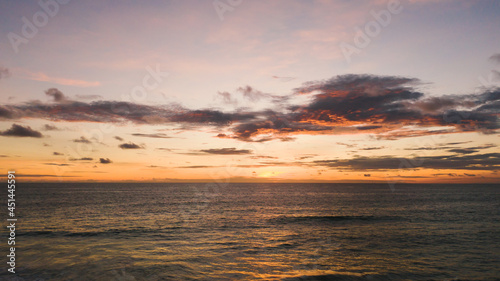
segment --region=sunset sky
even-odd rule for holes
[[[42,0],[38,1],[0,1],[0,166],[3,176],[12,169],[25,181],[139,181],[178,182],[224,180],[240,182],[500,182],[500,136],[500,1],[367,0],[363,1],[255,1],[251,0],[181,1],[68,1]]]

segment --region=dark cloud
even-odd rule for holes
[[[234,134],[233,138],[246,141],[254,141],[259,142],[268,141],[277,138],[282,138],[288,134],[307,133],[318,133],[330,131],[334,128],[330,126],[318,125],[305,122],[296,122],[289,119],[287,115],[268,110],[269,111],[261,112],[265,120],[261,120],[243,123],[236,125],[233,129]],[[263,136],[256,139],[259,136]]]
[[[63,153],[55,152],[53,152],[53,155],[59,156],[64,155]]]
[[[498,146],[494,144],[485,144],[487,145],[479,146],[464,148],[457,148],[449,149],[448,152],[450,152],[460,154],[470,154],[478,152],[481,150],[486,149],[492,148]]]
[[[54,125],[49,124],[45,124],[43,128],[43,130],[48,131],[59,131],[60,129]]]
[[[118,136],[114,136],[114,137],[116,140],[123,141],[124,139]]]
[[[89,144],[92,142],[83,136],[82,136],[78,139],[74,139],[73,142],[80,143],[84,143]]]
[[[455,147],[441,146],[443,147],[424,147],[410,148],[406,148],[403,150],[407,150],[422,151],[437,150],[452,149]]]
[[[100,158],[99,161],[101,164],[109,164],[113,162],[108,158]]]
[[[450,152],[460,154],[470,154],[475,153],[480,151],[478,150],[466,148],[456,148],[454,149],[447,150]]]
[[[199,150],[202,152],[210,154],[229,155],[235,155],[250,154],[253,152],[250,150],[245,149],[227,148],[223,148],[219,149],[213,149]]]
[[[436,173],[438,174],[433,174],[433,176],[443,176],[456,177],[459,175],[455,173]]]
[[[44,165],[57,166],[72,166],[72,165],[64,163],[43,163]]]
[[[317,91],[323,93],[353,92],[364,93],[372,95],[380,95],[387,89],[399,89],[403,90],[405,89],[404,85],[412,86],[413,85],[417,85],[421,83],[418,79],[393,76],[380,76],[364,74],[363,75],[353,74],[349,74],[345,75],[339,75],[327,80],[306,82],[303,86],[295,89],[294,92],[300,94],[308,94]]]
[[[3,79],[7,78],[11,76],[11,74],[9,70],[9,69],[2,67],[0,67],[0,80]]]
[[[131,135],[139,137],[160,138],[172,138],[170,137],[165,134],[161,133],[149,134],[135,133]]]
[[[62,102],[66,100],[66,98],[64,94],[59,90],[56,88],[51,88],[47,90],[46,89],[45,94],[48,96],[52,97],[54,102]]]
[[[360,121],[364,123],[389,123],[402,122],[407,123],[419,121],[422,117],[417,111],[409,110],[405,107],[403,102],[409,102],[419,100],[424,95],[405,84],[419,82],[415,79],[395,77],[383,77],[368,75],[346,75],[336,77],[326,81],[314,83],[302,88],[296,89],[297,92],[303,93],[320,92],[314,96],[312,103],[304,107],[300,107],[295,109],[297,113],[297,119],[301,121],[306,121],[312,119],[329,123],[343,125],[351,123],[353,125]],[[367,126],[381,126],[377,124],[371,124]]]
[[[364,174],[364,177],[371,177],[371,174]]]
[[[356,129],[361,130],[372,130],[381,128],[384,126],[376,125],[372,125],[370,126],[362,126],[356,127]]]
[[[127,143],[124,143],[119,145],[120,148],[125,149],[141,149],[145,148],[143,147],[131,142]]]
[[[364,150],[368,151],[371,150],[378,150],[386,148],[384,147],[386,146],[381,146],[379,147],[370,147],[360,148],[360,150]]]
[[[29,126],[25,127],[16,124],[12,124],[11,128],[5,131],[0,131],[0,135],[2,136],[17,137],[27,137],[42,138],[43,135],[39,132],[32,129]]]
[[[224,113],[220,111],[214,110],[195,110],[191,111],[187,111],[184,113],[175,114],[170,117],[171,122],[182,122],[196,124],[201,124],[222,126],[226,126],[236,121],[241,121],[251,119],[253,119],[255,116],[251,114],[231,113]]]
[[[91,161],[94,159],[90,157],[84,157],[82,158],[70,158],[69,161]]]
[[[431,169],[484,170],[493,170],[500,169],[500,153],[486,153],[488,154],[434,156],[407,158],[400,158],[391,156],[369,157],[358,157],[351,159],[327,160],[321,160],[313,161],[312,165],[343,169],[356,170],[383,170],[406,169],[422,169],[420,168]]]
[[[158,150],[168,151],[172,151],[172,149],[166,148],[155,148]]]
[[[0,119],[36,118],[57,121],[71,121],[117,123],[130,122],[134,124],[175,124],[184,129],[191,129],[197,126],[212,126],[225,129],[217,137],[252,142],[262,142],[274,140],[291,141],[294,135],[303,134],[369,134],[377,139],[393,140],[408,137],[466,132],[496,133],[500,127],[499,117],[500,111],[500,89],[489,89],[479,94],[459,95],[449,95],[438,97],[427,97],[417,89],[422,84],[418,79],[394,76],[352,75],[335,76],[329,80],[307,82],[288,96],[277,96],[259,91],[250,86],[241,87],[237,90],[246,100],[257,101],[264,99],[271,99],[271,104],[280,105],[278,110],[265,110],[250,112],[241,109],[234,112],[225,112],[213,109],[189,110],[177,104],[157,106],[115,101],[97,101],[88,103],[68,100],[56,88],[48,93],[57,103],[39,103],[34,102],[18,105],[8,105],[0,106]],[[291,105],[287,102],[299,95],[307,95],[309,101],[300,105]],[[222,92],[220,96],[228,102],[235,100],[230,93]]]

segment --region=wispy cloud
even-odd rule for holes
[[[229,155],[235,155],[250,154],[253,152],[250,150],[245,149],[227,148],[223,148],[219,149],[211,149],[199,150],[202,152],[210,154]]]
[[[86,138],[87,137],[82,136],[78,139],[74,139],[73,142],[80,143],[84,143],[89,144],[92,142]]]
[[[134,136],[139,137],[158,138],[172,138],[162,133],[147,134],[139,133],[135,133],[130,135]]]
[[[491,55],[489,59],[494,62],[497,63],[499,63],[500,65],[500,53],[495,53],[497,54],[493,54],[492,57]]]
[[[0,80],[3,79],[7,78],[11,76],[11,73],[8,68],[2,67],[0,65]]]
[[[53,83],[61,85],[81,87],[94,87],[102,85],[97,81],[89,81],[74,79],[50,76],[42,72],[33,72],[25,70],[20,70],[20,77],[30,80],[38,81],[47,82]]]

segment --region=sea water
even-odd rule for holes
[[[398,184],[392,187],[387,184],[297,184],[183,183],[18,183],[16,190],[16,274],[7,273],[7,228],[2,228],[2,266],[0,270],[0,280],[500,280],[500,185],[480,185]],[[2,217],[7,218],[7,205],[1,211]]]

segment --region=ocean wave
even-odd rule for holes
[[[153,228],[150,229],[146,228],[122,229],[109,229],[101,231],[78,231],[74,232],[68,231],[46,231],[44,230],[36,231],[20,232],[16,235],[21,236],[36,236],[59,237],[63,236],[68,237],[88,237],[106,235],[118,235],[128,234],[134,236],[145,234],[156,235],[169,234],[169,230],[174,231],[179,227],[173,227],[171,228],[163,228],[159,229]]]
[[[309,276],[307,275],[295,277],[292,277],[281,279],[283,281],[403,281],[401,280],[408,281],[420,280],[423,281],[496,281],[500,279],[478,279],[476,278],[472,279],[450,278],[435,278],[428,276],[423,276],[429,274],[420,275],[408,273],[409,274],[394,274],[388,273],[390,274],[351,275],[343,274],[333,274]]]
[[[372,222],[395,221],[400,221],[405,219],[397,216],[280,216],[269,220],[269,222],[274,223],[301,223],[314,222],[319,223],[350,222]]]

